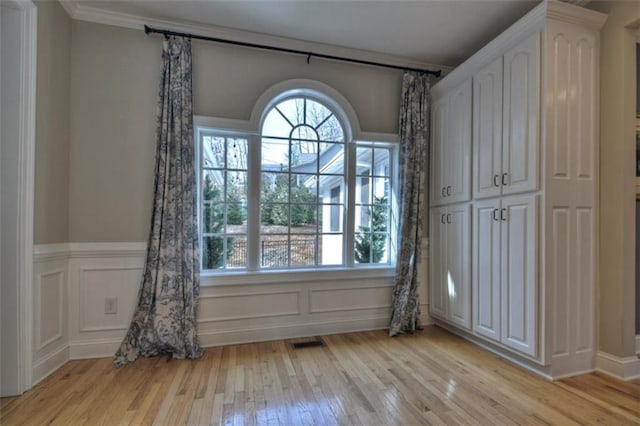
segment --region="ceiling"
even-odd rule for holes
[[[63,0],[77,5],[148,18],[212,25],[257,33],[405,57],[417,62],[452,66],[458,65],[538,4],[539,0],[426,0],[415,1],[395,0],[279,0],[111,0]]]

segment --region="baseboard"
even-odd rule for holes
[[[65,345],[43,358],[34,363],[32,367],[33,386],[39,383],[54,372],[63,366],[70,359],[69,346]]]
[[[596,356],[596,370],[604,374],[611,376],[620,380],[627,381],[636,379],[640,379],[640,359],[636,356],[626,357],[622,358],[605,352],[598,352]]]
[[[325,335],[364,331],[380,330],[388,328],[389,320],[388,316],[382,317],[372,317],[331,321],[309,322],[298,324],[291,324],[267,327],[258,327],[246,329],[235,329],[216,331],[202,331],[198,333],[199,342],[202,347],[210,347],[260,342],[319,335]],[[78,359],[105,358],[113,356],[123,339],[99,339],[101,340],[72,341],[69,346],[69,359],[73,360]]]

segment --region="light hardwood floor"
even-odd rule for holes
[[[29,424],[93,425],[138,424],[321,424],[403,425],[424,424],[562,424],[640,424],[640,380],[624,383],[595,373],[550,383],[436,327],[429,327],[414,335],[389,338],[385,331],[365,332],[323,337],[327,347],[293,349],[290,340],[212,348],[198,361],[170,360],[166,357],[142,360],[120,369],[113,368],[110,359],[72,361],[21,397],[1,399],[0,425]]]

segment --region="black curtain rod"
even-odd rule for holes
[[[329,55],[307,51],[250,43],[223,39],[198,35],[154,28],[145,25],[145,34],[155,33],[164,35],[165,37],[172,36],[182,37],[228,44],[267,50],[303,55],[307,57],[307,63],[313,57],[324,59],[374,66],[401,70],[412,71],[429,74],[439,77],[441,74],[441,70],[429,70],[381,63],[370,61],[356,59]]]

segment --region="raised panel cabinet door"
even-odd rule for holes
[[[470,204],[449,206],[447,210],[446,225],[447,253],[444,274],[446,278],[446,295],[448,299],[448,317],[451,322],[467,329],[471,329],[471,270],[470,255],[471,249]]]
[[[473,78],[473,179],[472,183],[473,189],[473,195],[475,199],[497,196],[501,195],[502,179],[502,113],[503,61],[500,57],[477,73]]]
[[[536,190],[538,186],[539,129],[540,89],[540,34],[536,33],[509,51],[504,56],[503,132],[503,142],[502,165],[503,173],[501,177],[502,191],[504,195]]]
[[[443,181],[444,161],[445,161],[444,154],[445,154],[444,147],[446,131],[447,101],[446,96],[434,101],[431,111],[431,131],[432,139],[430,157],[431,168],[430,191],[430,199],[432,205],[438,205],[443,204],[446,196],[446,188]]]
[[[501,339],[501,291],[500,248],[501,244],[500,237],[501,224],[500,209],[501,205],[499,199],[488,199],[474,202],[472,227],[473,231],[472,270],[472,294],[473,330],[479,334],[497,341]]]
[[[444,319],[446,319],[447,312],[445,287],[446,289],[446,283],[443,277],[443,271],[445,267],[446,255],[446,208],[442,207],[430,208],[429,243],[430,254],[429,258],[430,262],[429,267],[429,311],[430,315]]]
[[[501,217],[502,222],[501,233],[501,271],[502,333],[501,342],[510,347],[533,357],[537,357],[537,308],[538,304],[537,295],[537,196],[533,195],[505,197],[502,200]]]
[[[443,176],[447,196],[444,202],[449,203],[466,201],[470,200],[471,192],[471,143],[472,123],[471,119],[472,101],[472,82],[470,78],[450,93],[448,114],[446,121],[447,130],[445,144],[445,156]]]

